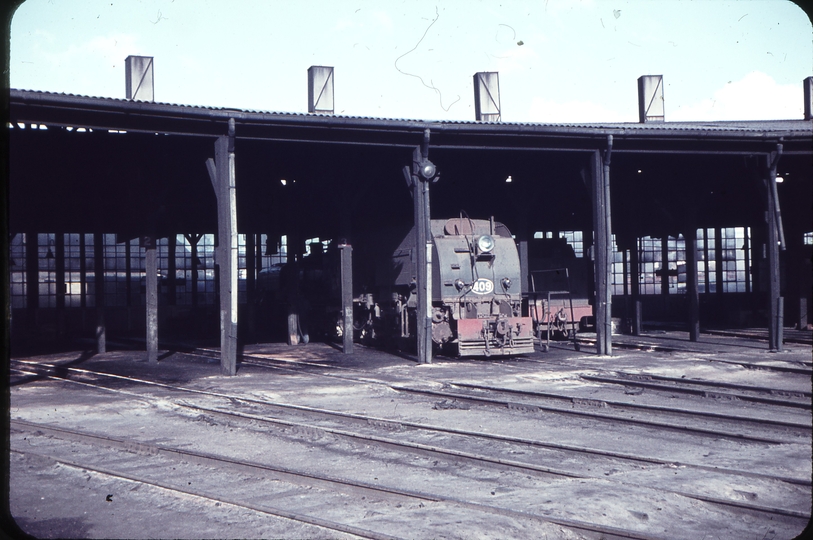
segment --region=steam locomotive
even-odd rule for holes
[[[523,354],[534,352],[532,318],[522,316],[521,272],[517,247],[507,226],[493,220],[477,220],[462,217],[445,220],[430,220],[432,244],[432,340],[445,353],[462,357]],[[417,325],[417,303],[415,238],[416,232],[414,226],[390,257],[391,264],[375,275],[377,298],[365,293],[356,298],[356,327],[370,336],[395,336],[406,339],[415,336]]]

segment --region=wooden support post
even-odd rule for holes
[[[714,229],[715,246],[714,251],[714,260],[716,261],[714,278],[716,289],[717,300],[719,304],[724,305],[724,297],[723,293],[724,289],[723,278],[723,269],[722,230],[719,226]]]
[[[206,162],[211,181],[216,193],[218,212],[218,244],[216,255],[219,272],[219,284],[221,331],[221,370],[224,375],[236,375],[237,340],[238,256],[234,142],[234,119],[229,119],[229,135],[219,137],[215,143],[215,160],[209,158]]]
[[[604,323],[605,327],[604,340],[605,338],[605,354],[612,357],[612,279],[613,257],[610,180],[610,169],[613,141],[612,135],[607,135],[607,148],[604,152],[603,157],[603,182],[604,198],[603,196],[605,226],[604,230],[605,234],[605,246],[606,254],[604,274],[606,306]]]
[[[606,264],[606,252],[604,244],[604,227],[606,223],[603,216],[603,169],[599,150],[591,154],[592,189],[593,215],[593,245],[595,302],[593,308],[596,333],[596,352],[600,355],[605,354],[604,347],[604,327],[603,323],[606,312],[604,272],[602,270]]]
[[[24,327],[32,334],[36,331],[37,326],[36,322],[39,303],[39,257],[38,234],[34,232],[26,232],[25,237],[26,248],[25,255],[26,261],[25,265],[26,283],[26,313],[25,318],[26,322]]]
[[[55,269],[56,301],[56,308],[60,310],[64,309],[65,305],[66,290],[65,275],[65,256],[64,233],[55,233],[54,254]]]
[[[783,348],[784,317],[784,299],[781,295],[777,299],[777,305],[776,312],[777,310],[776,331],[776,339],[777,347],[776,345],[777,352],[782,352]]]
[[[781,145],[778,145],[778,152],[767,155],[767,177],[765,181],[767,206],[766,213],[768,229],[767,242],[767,254],[769,269],[768,275],[769,287],[769,322],[768,326],[769,344],[769,351],[778,352],[782,350],[782,332],[781,325],[783,321],[779,311],[782,301],[780,294],[780,267],[779,258],[780,228],[776,184],[776,167],[781,151]]]
[[[609,164],[612,139],[608,137],[608,148],[603,157],[600,151],[596,150],[591,154],[592,186],[593,196],[594,250],[595,255],[594,269],[596,298],[594,308],[594,314],[597,336],[596,341],[598,355],[612,355],[612,330],[611,307],[612,300],[610,283],[611,277],[612,246],[610,229],[611,221],[609,202]]]
[[[104,235],[101,233],[94,233],[94,270],[95,292],[96,324],[96,331],[97,353],[101,354],[106,352],[105,300],[104,281],[105,281],[104,264]]]
[[[196,234],[185,234],[187,240],[190,244],[190,254],[191,262],[190,260],[191,272],[191,301],[194,308],[198,305],[198,276],[199,260],[197,248],[197,244],[202,235]]]
[[[125,241],[125,305],[129,314],[132,303],[132,277],[131,254],[131,240]]]
[[[661,293],[664,297],[668,298],[669,292],[669,257],[668,244],[669,236],[665,234],[661,239]]]
[[[253,233],[246,233],[245,257],[246,269],[246,314],[247,326],[245,334],[253,338],[255,334],[255,325],[256,317],[254,312],[256,295],[256,283],[255,278],[256,274],[255,267],[255,239],[256,235]]]
[[[413,153],[413,173],[412,178],[414,219],[416,234],[416,242],[415,246],[417,263],[416,274],[418,303],[417,310],[417,353],[419,363],[432,363],[432,287],[431,283],[432,241],[430,225],[429,182],[421,178],[418,169],[422,161],[427,159],[429,136],[429,130],[425,130],[423,144],[415,149]]]
[[[300,337],[304,343],[304,335],[301,331],[300,316],[300,310],[302,306],[300,273],[302,258],[301,242],[298,236],[298,232],[291,231],[287,236],[287,261],[280,274],[281,286],[285,291],[287,302],[287,339],[288,345],[297,345],[300,341]]]
[[[85,243],[85,233],[79,233],[79,249],[80,257],[79,261],[80,279],[80,304],[82,309],[83,319],[83,323],[82,328],[85,329],[84,321],[86,304],[87,284],[86,254],[85,251],[86,246]]]
[[[354,332],[353,315],[353,293],[352,262],[352,246],[348,244],[339,245],[340,253],[340,262],[342,310],[343,350],[344,354],[351,354],[353,351],[353,336]]]
[[[696,343],[699,339],[699,293],[697,273],[697,234],[696,227],[690,227],[684,235],[686,248],[687,280],[687,291],[689,303],[689,340]]]
[[[144,237],[143,242],[146,254],[145,259],[146,287],[146,341],[147,359],[149,363],[158,363],[158,270],[156,246],[156,239],[153,237]]]
[[[166,303],[173,306],[176,305],[177,287],[176,245],[177,239],[177,235],[173,233],[169,235],[167,243],[167,299]]]
[[[631,299],[633,308],[632,323],[632,334],[639,337],[641,333],[641,319],[640,283],[639,246],[639,240],[635,237],[634,245],[630,252],[630,269]]]
[[[31,317],[30,323],[33,324],[34,315],[39,305],[39,288],[38,284],[39,278],[39,257],[38,234],[34,232],[26,232],[26,265],[25,269],[26,275],[26,302],[27,308]],[[33,330],[33,326],[28,327]]]

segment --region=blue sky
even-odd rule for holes
[[[666,121],[801,118],[803,114],[802,79],[813,74],[813,27],[801,8],[786,0],[586,0],[352,1],[93,0],[28,0],[15,12],[11,27],[10,83],[13,88],[124,98],[124,59],[129,55],[155,56],[155,101],[197,105],[294,112],[307,111],[307,68],[312,65],[334,66],[336,114],[435,120],[474,120],[472,76],[477,71],[499,71],[503,121],[523,122],[637,122],[637,77],[647,74],[664,75]]]

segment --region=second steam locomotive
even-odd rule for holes
[[[448,355],[464,357],[503,356],[532,353],[534,349],[534,320],[521,314],[523,301],[519,255],[514,239],[506,226],[496,221],[461,217],[429,221],[432,245],[431,302],[431,337],[438,350]],[[374,235],[358,238],[353,250],[353,319],[356,339],[408,349],[414,347],[418,322],[416,231],[414,227],[407,232],[373,231]],[[262,271],[257,279],[261,307],[257,310],[266,319],[262,326],[281,328],[287,318],[291,344],[318,335],[331,339],[341,336],[343,330],[338,257],[338,250],[331,244],[324,253],[321,244],[312,244],[310,254]]]

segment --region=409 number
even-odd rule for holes
[[[492,281],[488,279],[482,278],[478,278],[472,285],[472,291],[476,294],[488,294],[492,293],[494,289],[494,285]]]

